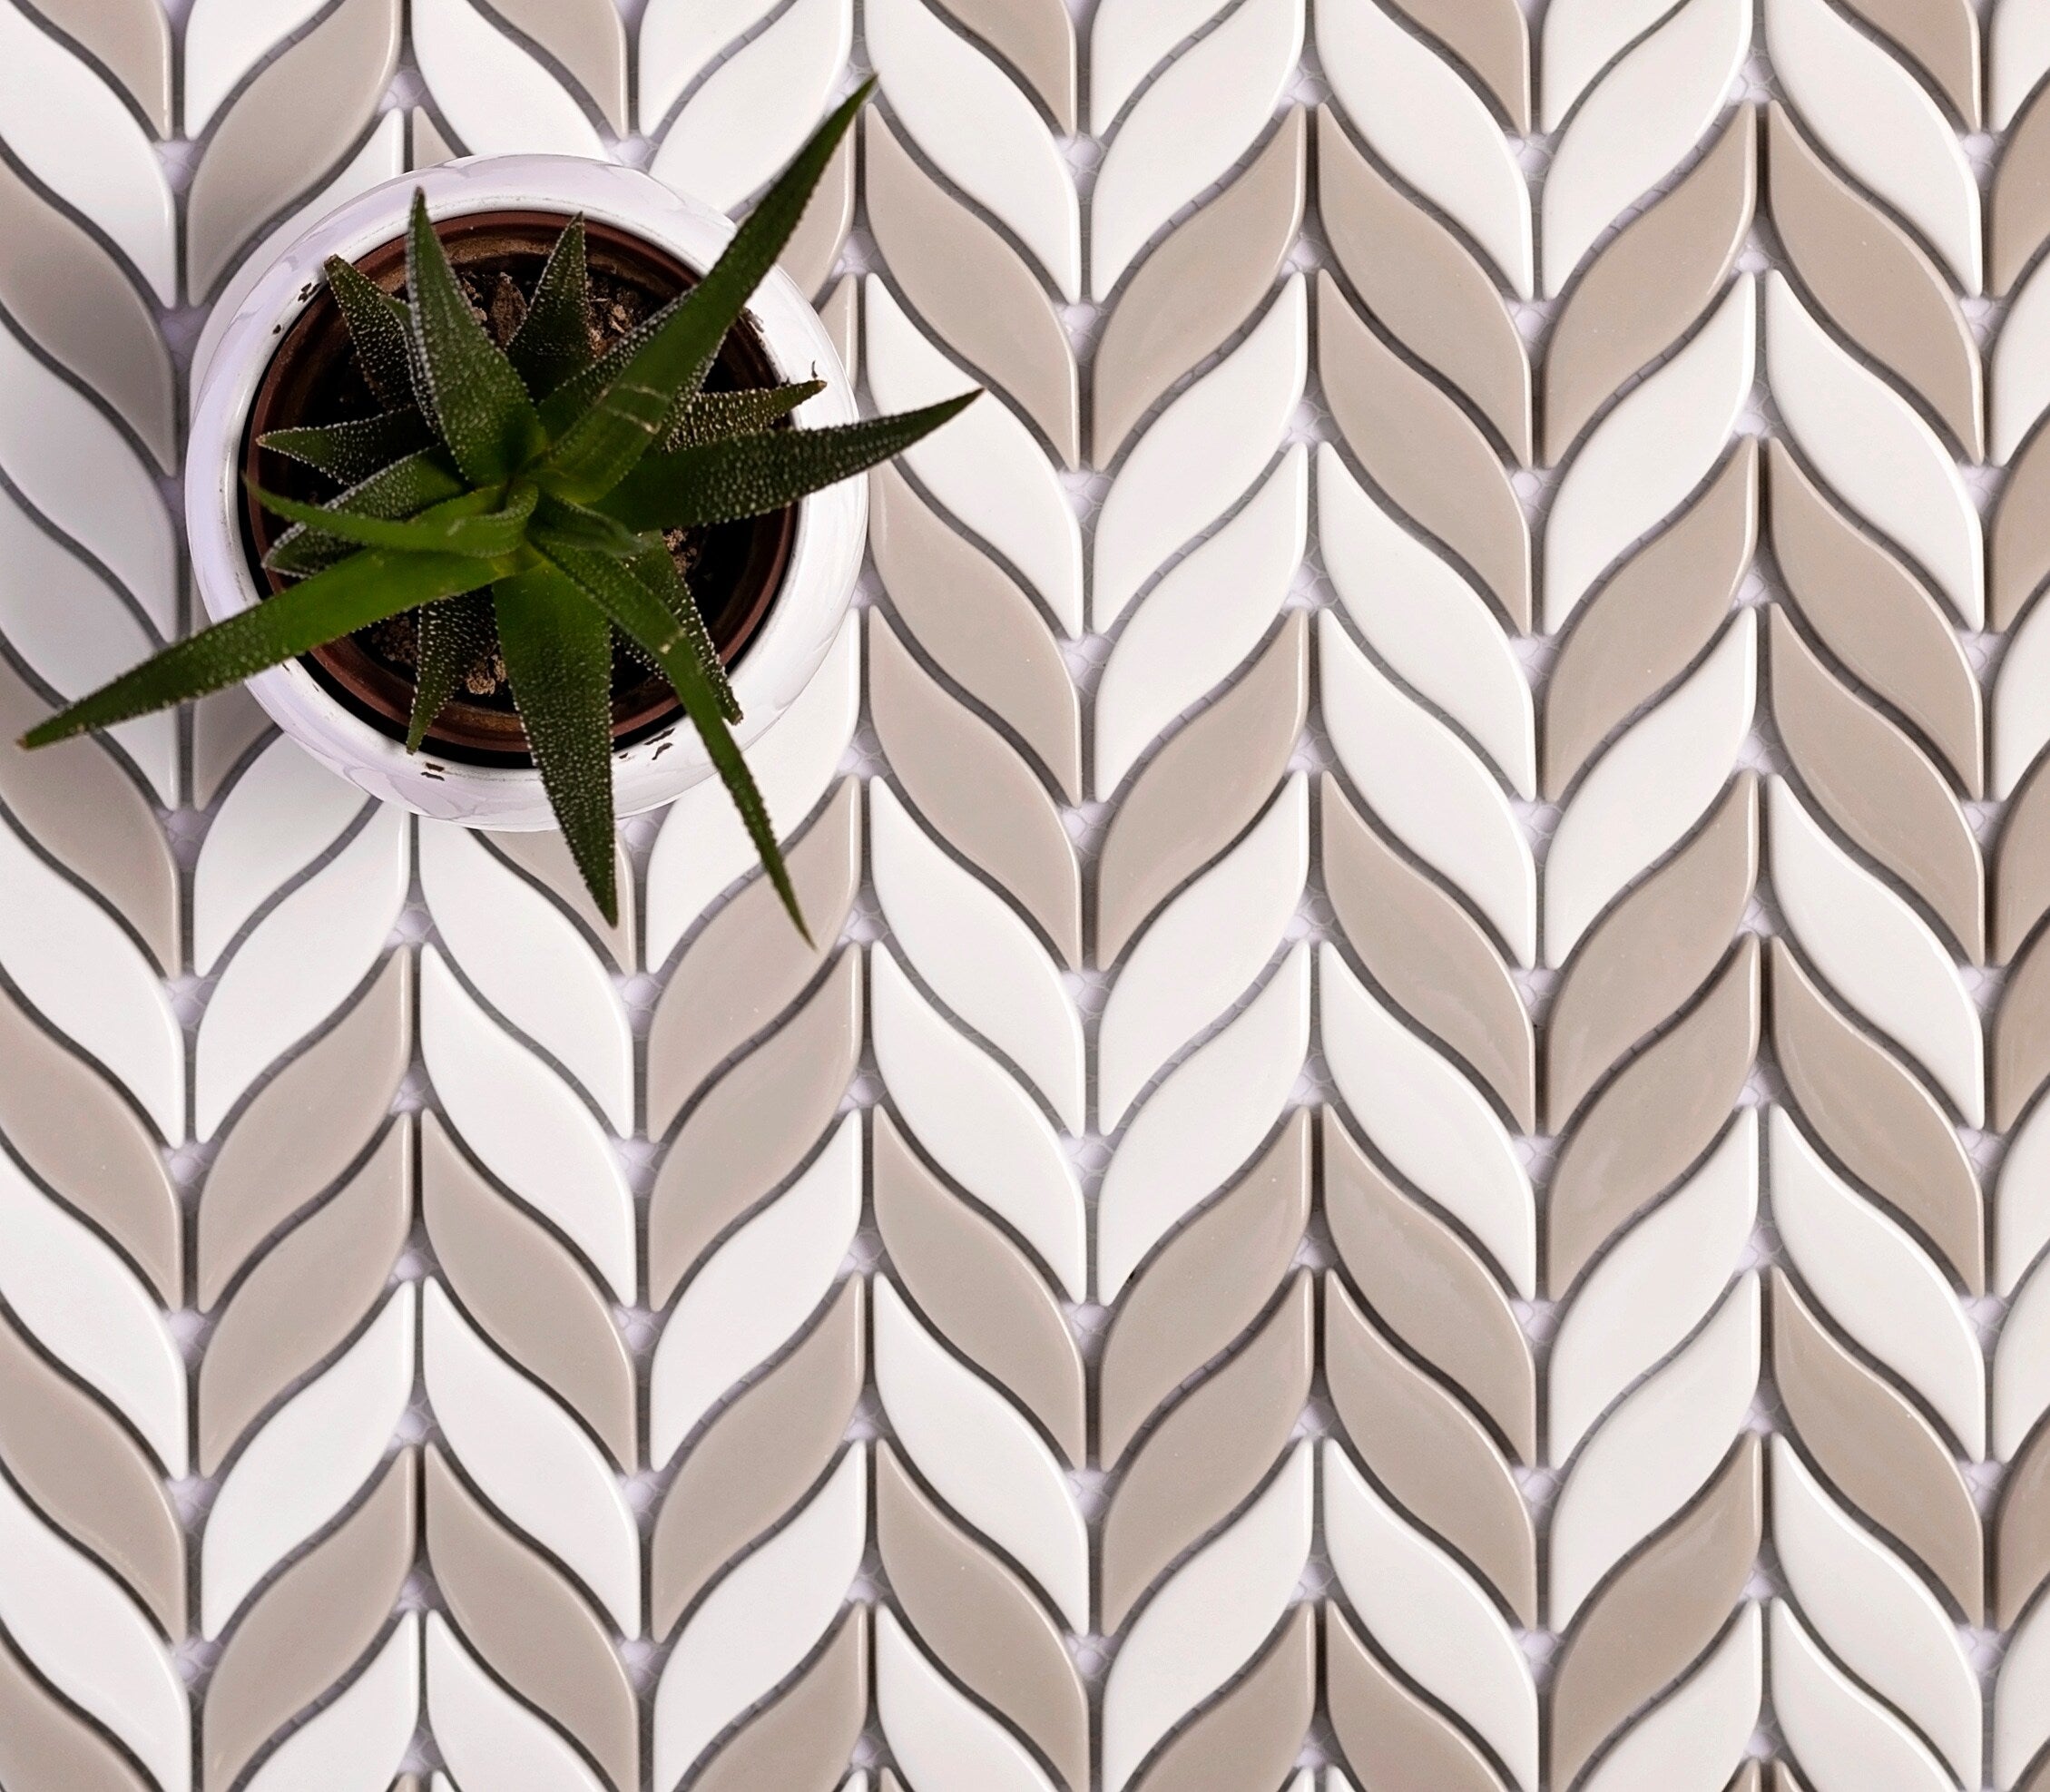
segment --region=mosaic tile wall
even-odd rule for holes
[[[456,151],[616,154],[740,209],[861,70],[882,88],[790,258],[882,407],[985,384],[997,394],[875,482],[872,571],[818,681],[756,756],[823,952],[787,928],[715,790],[626,830],[636,913],[603,928],[552,840],[420,826],[314,770],[239,696],[31,759],[0,749],[0,1775],[5,1792],[1798,1792],[2050,1788],[2050,0],[0,0],[0,721],[7,733],[176,632],[187,612],[173,483],[193,374],[268,250],[341,197]]]

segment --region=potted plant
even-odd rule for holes
[[[560,827],[600,909],[614,918],[614,814],[653,807],[712,772],[725,783],[791,916],[804,925],[741,748],[793,700],[822,657],[851,595],[867,516],[861,473],[936,428],[977,395],[865,422],[818,318],[775,262],[868,87],[829,116],[740,228],[633,170],[563,157],[481,158],[387,184],[322,220],[264,276],[224,336],[196,407],[187,471],[187,521],[198,591],[212,623],[34,728],[23,740],[34,748],[243,681],[286,732],[362,788],[428,814],[487,827]]]

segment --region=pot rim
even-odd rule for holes
[[[468,159],[399,176],[351,200],[302,233],[257,280],[220,339],[195,405],[187,457],[186,520],[199,597],[209,617],[219,621],[262,600],[240,534],[240,444],[248,412],[279,342],[325,280],[321,264],[332,253],[355,260],[401,232],[414,188],[423,188],[436,219],[506,209],[577,211],[643,238],[702,272],[734,233],[731,220],[635,169],[569,156],[522,155]],[[257,702],[319,759],[361,788],[432,816],[518,830],[554,826],[537,772],[530,767],[480,766],[413,754],[341,706],[297,660],[246,681]],[[743,749],[754,743],[799,696],[826,655],[858,573],[866,532],[867,483],[854,478],[801,500],[784,582],[733,674],[744,718],[733,732]],[[828,386],[795,414],[800,427],[850,422],[858,416],[851,385],[823,325],[790,277],[778,268],[760,285],[747,308],[780,378],[825,377]],[[616,802],[623,817],[661,805],[711,774],[710,759],[694,729],[684,719],[613,753]]]

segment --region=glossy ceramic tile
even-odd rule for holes
[[[0,765],[0,1772],[8,1792],[2040,1792],[2050,1781],[2050,654],[2049,5],[1955,0],[0,0],[0,736],[190,624],[177,486],[182,423],[234,307],[305,221],[410,164],[515,149],[612,156],[741,211],[827,107],[873,70],[879,94],[785,254],[878,408],[987,388],[973,412],[870,482],[870,554],[849,616],[799,700],[747,747],[814,934],[791,930],[716,785],[622,831],[622,919],[597,917],[559,841],[414,825],[327,778],[236,696]]]

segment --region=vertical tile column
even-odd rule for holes
[[[986,395],[951,428],[871,478],[871,539],[882,600],[867,612],[868,715],[888,770],[868,779],[869,870],[889,938],[870,947],[871,1041],[882,1083],[871,1119],[871,1190],[884,1258],[873,1277],[875,1383],[887,1436],[877,1444],[876,1526],[885,1587],[875,1615],[877,1707],[883,1738],[907,1783],[1086,1787],[1092,1757],[1088,1699],[1066,1640],[1093,1629],[1090,1544],[1075,1472],[1086,1460],[1084,1364],[1065,1313],[1087,1290],[1083,1190],[1066,1141],[1086,1126],[1084,1036],[1070,974],[1082,961],[1080,866],[1063,814],[1080,796],[1080,711],[1058,641],[1083,629],[1081,530],[1061,478],[1080,447],[1076,368],[1058,307],[1079,298],[1080,209],[1057,137],[1074,128],[1076,52],[1067,12],[1053,0],[1018,5],[880,0],[866,9],[866,43],[882,93],[864,128],[863,203],[878,263],[863,288],[864,375],[878,409],[899,410],[981,384]]]

